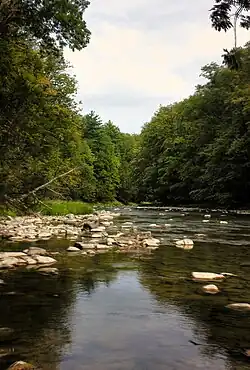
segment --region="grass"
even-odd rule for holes
[[[6,217],[7,216],[15,217],[18,214],[16,210],[4,207],[5,206],[0,206],[0,216]]]
[[[93,212],[93,206],[90,204],[85,203],[80,201],[70,201],[50,200],[46,200],[42,203],[45,205],[41,205],[38,211],[44,215],[59,215],[76,214],[74,215],[81,214],[89,214]]]

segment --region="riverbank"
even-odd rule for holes
[[[115,200],[115,201],[103,203],[90,203],[79,201],[54,200],[53,200],[42,200],[36,205],[30,209],[27,209],[27,214],[34,214],[36,213],[44,215],[51,215],[51,216],[72,214],[79,215],[86,214],[90,214],[94,212],[94,209],[103,209],[109,207],[119,207],[124,205],[120,202]],[[0,216],[12,216],[10,217],[20,216],[25,213],[14,207],[7,207],[3,205],[0,205]]]

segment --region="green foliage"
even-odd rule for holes
[[[160,107],[150,122],[145,125],[141,134],[141,146],[136,163],[138,200],[159,202],[164,204],[187,203],[220,204],[224,206],[239,205],[245,205],[250,203],[250,179],[249,175],[250,159],[249,125],[250,117],[250,91],[249,87],[250,77],[250,48],[248,44],[241,51],[242,64],[240,69],[234,70],[219,66],[213,63],[202,68],[202,75],[209,80],[204,86],[198,86],[194,95],[178,103],[165,107]]]
[[[22,37],[26,39],[33,39],[43,47],[50,51],[67,46],[74,50],[75,49],[80,50],[88,44],[90,36],[90,32],[87,28],[85,21],[83,19],[83,14],[90,2],[86,0],[32,0],[22,0],[18,1],[12,0],[1,0],[0,5],[0,37],[1,39]]]
[[[48,201],[44,201],[44,205],[40,205],[39,210],[39,212],[45,215],[59,215],[76,214],[74,215],[81,214],[89,214],[93,212],[93,208],[91,204],[87,204],[79,201],[72,201],[46,200]]]

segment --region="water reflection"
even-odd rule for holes
[[[226,215],[227,224],[219,224],[223,214],[214,213],[208,223],[203,223],[203,214],[197,211],[181,216],[182,212],[132,209],[123,211],[119,222],[132,221],[141,230],[151,229],[155,237],[162,238],[162,247],[150,256],[135,259],[114,253],[103,254],[87,259],[62,254],[58,257],[60,274],[56,276],[45,276],[35,272],[18,270],[1,276],[7,283],[0,287],[0,327],[8,327],[14,330],[12,339],[0,342],[0,369],[6,369],[8,365],[16,359],[22,359],[38,365],[44,370],[100,370],[118,369],[123,370],[200,369],[213,370],[244,369],[250,367],[242,353],[243,349],[250,348],[250,315],[245,313],[231,312],[223,307],[230,302],[250,302],[249,280],[250,274],[247,258],[249,251],[250,237],[249,216]],[[214,296],[207,296],[200,291],[201,284],[193,282],[190,278],[192,271],[230,272],[239,276],[219,283],[221,294]],[[195,241],[194,248],[188,252],[174,247],[174,238],[186,235]],[[50,241],[48,247],[57,251],[66,248],[67,242],[62,241],[55,243]],[[166,224],[172,224],[164,228],[149,227],[150,224]],[[7,350],[11,351],[8,356],[4,355]],[[16,245],[16,250],[24,247]]]

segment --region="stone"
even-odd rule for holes
[[[207,218],[211,218],[211,215],[209,214],[205,214],[204,217]]]
[[[24,257],[20,258],[26,262],[26,264],[30,265],[34,265],[37,264],[37,261],[33,258],[27,255],[28,256],[22,256]]]
[[[220,221],[220,224],[228,224],[228,222],[226,221],[222,221],[224,220]]]
[[[152,237],[152,235],[151,231],[145,231],[147,232],[142,232],[138,234],[137,233],[136,239],[139,241],[143,241],[141,240],[147,239]]]
[[[226,277],[224,275],[220,274],[213,273],[207,272],[192,272],[192,275],[193,279],[198,280],[203,280],[207,281],[212,280],[222,280]]]
[[[65,216],[69,219],[74,219],[75,217],[75,215],[73,214],[68,214]]]
[[[142,243],[143,243],[143,245],[147,247],[147,246],[150,247],[158,247],[160,243],[160,240],[155,238],[152,238],[148,239],[144,239]]]
[[[23,361],[18,361],[14,363],[6,370],[36,370],[36,368],[31,364],[27,363]]]
[[[14,330],[12,328],[6,327],[0,327],[0,342],[9,341],[7,340],[12,340],[14,337]]]
[[[87,250],[87,254],[93,256],[97,253],[96,252],[92,250]]]
[[[101,233],[94,233],[90,235],[92,236],[90,237],[95,238],[101,238],[105,235]]]
[[[97,233],[105,231],[105,226],[101,226],[91,229],[91,232],[97,232]]]
[[[78,248],[79,250],[88,249],[93,249],[95,248],[95,244],[89,243],[91,244],[87,244],[80,242],[76,242],[74,245],[74,247]]]
[[[55,264],[57,261],[56,260],[50,257],[37,255],[35,256],[34,257],[34,258],[37,262],[39,264],[48,264],[46,265]]]
[[[209,284],[202,287],[203,292],[210,294],[216,294],[220,292],[219,288],[215,285],[213,284]]]
[[[250,311],[250,304],[246,303],[232,303],[230,304],[229,304],[225,307],[227,308],[236,310],[249,311]]]
[[[202,221],[203,223],[207,223],[211,220],[205,219],[203,219]]]
[[[174,243],[176,243],[176,247],[184,249],[188,249],[188,250],[193,248],[194,243],[193,242],[191,239],[184,239],[182,240],[178,240]]]
[[[110,249],[110,246],[105,244],[96,244],[95,247],[95,249],[99,250],[102,249]]]
[[[108,227],[112,225],[114,223],[112,222],[106,221],[102,221],[101,224],[106,227]]]
[[[48,274],[58,275],[59,274],[59,270],[57,268],[47,267],[42,267],[44,268],[39,268],[38,271],[39,273]]]
[[[47,253],[47,252],[44,248],[36,247],[29,247],[29,248],[24,250],[23,252],[29,255],[29,256],[38,255],[46,255]]]
[[[0,279],[0,285],[4,285],[7,284],[3,281],[5,280]]]
[[[116,241],[112,238],[107,238],[107,241],[106,242],[108,246],[112,246],[115,242]]]
[[[80,252],[81,250],[81,249],[74,246],[69,246],[67,249],[68,252]]]
[[[0,259],[1,259],[16,257],[16,258],[19,257],[25,256],[26,254],[22,252],[0,252]]]
[[[12,268],[19,265],[19,261],[20,262],[18,258],[14,257],[10,257],[6,258],[0,261],[0,268],[4,269],[7,268]],[[24,262],[23,260],[23,264],[27,264]]]

